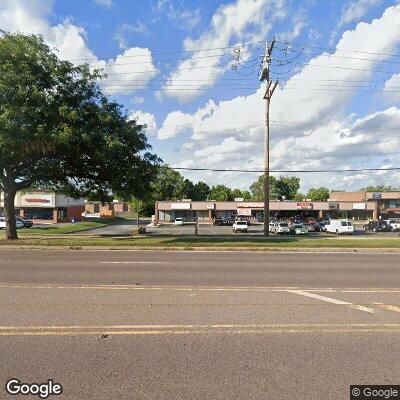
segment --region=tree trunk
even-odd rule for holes
[[[6,240],[14,240],[18,239],[16,226],[15,209],[14,204],[16,192],[16,188],[5,188],[4,193],[4,211],[6,222]]]

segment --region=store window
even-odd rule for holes
[[[27,208],[25,209],[24,210],[24,214],[26,219],[34,219],[49,220],[53,220],[53,209],[37,208]]]

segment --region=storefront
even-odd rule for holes
[[[74,199],[57,192],[36,190],[35,190],[17,192],[15,200],[15,207],[16,215],[32,220],[38,223],[50,223],[65,222],[69,221],[73,218],[77,221],[82,220],[82,214],[84,211],[84,199]],[[3,212],[4,202],[4,196],[2,192],[0,204]]]
[[[188,222],[197,220],[207,222],[211,222],[214,217],[226,219],[240,217],[256,222],[263,222],[264,212],[264,202],[200,202],[185,200],[187,201],[163,202],[157,202],[155,206],[156,214],[156,220],[160,222],[172,222],[177,218],[182,218]],[[361,220],[372,219],[377,207],[376,202],[327,201],[319,201],[315,202],[309,201],[300,202],[292,201],[270,201],[270,217],[278,219],[287,219],[298,217],[304,220],[308,218],[314,218],[318,219],[329,218],[345,218]]]

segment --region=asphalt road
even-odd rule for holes
[[[7,395],[4,388],[7,380],[14,377],[24,382],[42,382],[53,379],[64,387],[61,399],[348,399],[350,384],[399,384],[400,334],[400,254],[338,254],[306,253],[199,252],[78,251],[0,250],[0,319],[1,399],[13,399],[26,397]]]

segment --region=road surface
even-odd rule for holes
[[[9,378],[17,378],[23,382],[44,382],[51,378],[63,386],[63,395],[49,398],[73,399],[348,399],[350,384],[398,384],[400,373],[400,273],[399,254],[359,254],[219,252],[185,252],[0,250],[0,319],[1,399],[26,398],[6,394],[4,385]]]

